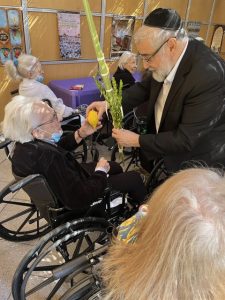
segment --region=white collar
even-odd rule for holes
[[[188,44],[188,40],[179,58],[174,66],[170,72],[167,76],[164,81],[165,84],[169,84],[171,85],[174,79],[176,72],[183,57],[186,51]]]

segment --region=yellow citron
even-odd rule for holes
[[[96,127],[98,123],[98,115],[96,111],[94,110],[90,110],[92,111],[89,111],[87,119],[90,125],[94,128],[96,128]]]

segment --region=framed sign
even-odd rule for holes
[[[120,56],[124,51],[131,51],[131,42],[133,34],[135,22],[135,17],[131,16],[114,16],[112,22],[111,46],[111,58]]]
[[[58,25],[59,39],[60,53],[62,58],[65,59],[74,59],[79,58],[81,54],[80,33],[80,14],[78,13],[73,13],[62,12],[58,13]]]
[[[22,51],[23,43],[22,18],[21,11],[16,9],[0,9],[0,64],[4,64],[7,60],[13,59],[15,62]]]

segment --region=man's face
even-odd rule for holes
[[[169,50],[169,44],[168,46],[169,39],[161,43],[157,48],[152,45],[150,40],[149,39],[146,34],[146,38],[140,39],[136,44],[137,49],[141,57],[142,57],[143,63],[144,68],[150,70],[154,79],[159,82],[163,82],[171,70],[173,66],[173,63],[171,57],[171,53]]]
[[[37,125],[35,125],[35,129],[33,130],[33,134],[35,138],[42,139],[50,139],[52,134],[61,131],[61,125],[59,121],[56,113],[49,105],[45,103],[40,101],[40,103],[35,104],[34,111],[34,116],[37,121]]]

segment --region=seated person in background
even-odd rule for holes
[[[78,163],[70,151],[74,150],[81,142],[85,138],[97,130],[92,128],[86,120],[78,130],[61,137],[62,133],[60,123],[55,112],[47,103],[43,102],[38,98],[32,101],[29,98],[21,96],[16,96],[5,106],[5,114],[2,126],[4,136],[15,142],[12,155],[12,170],[15,175],[23,177],[32,174],[38,173],[43,175],[46,179],[50,187],[64,206],[70,209],[75,210],[75,214],[81,216],[87,212],[91,204],[96,201],[98,197],[102,195],[105,188],[109,186],[115,190],[127,193],[138,204],[144,200],[146,195],[146,189],[140,175],[134,171],[123,173],[122,168],[116,162],[108,162],[103,158],[96,164],[95,162],[83,164]],[[100,124],[97,129],[101,127]]]
[[[50,100],[52,105],[58,116],[59,120],[61,120],[65,117],[69,116],[74,112],[73,108],[64,105],[62,99],[56,97],[52,90],[46,85],[42,83],[44,79],[43,72],[41,64],[37,58],[31,55],[25,54],[21,54],[18,59],[18,63],[16,66],[13,61],[7,61],[5,64],[5,69],[9,77],[14,80],[21,80],[19,87],[19,94],[26,97],[38,97],[41,99],[45,98]]]
[[[215,171],[207,169],[192,168],[180,172],[170,178],[155,191],[148,203],[148,213],[140,222],[137,231],[137,238],[134,244],[129,244],[116,240],[103,262],[103,278],[106,282],[107,290],[105,300],[131,300],[135,299],[144,300],[220,300],[225,299],[225,208],[225,177]]]
[[[132,75],[132,73],[133,73],[137,70],[136,55],[128,51],[125,51],[120,57],[119,61],[118,62],[118,67],[116,71],[113,76],[115,79],[118,87],[120,83],[120,80],[122,80],[123,84],[123,89],[125,89],[135,84],[135,79]]]

